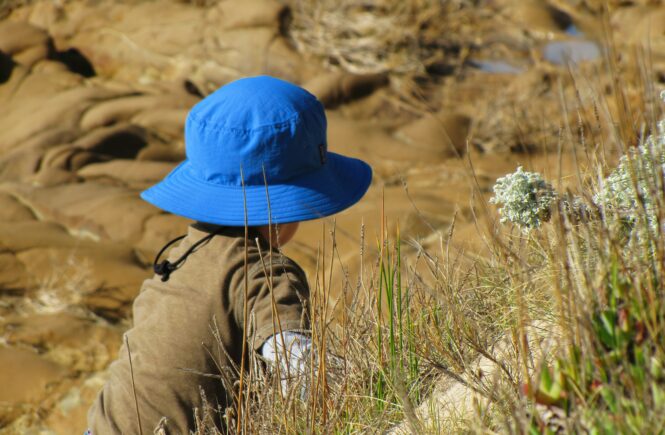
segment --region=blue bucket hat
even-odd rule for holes
[[[231,226],[244,226],[246,214],[248,226],[303,221],[328,216],[350,207],[364,195],[371,183],[372,171],[368,164],[360,160],[328,152],[326,136],[327,125],[323,105],[311,94],[297,86],[273,77],[262,76],[242,79],[229,83],[196,104],[188,114],[185,127],[186,159],[159,183],[141,193],[143,199],[166,211],[202,222]]]

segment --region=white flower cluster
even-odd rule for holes
[[[657,228],[657,219],[654,200],[662,183],[663,172],[665,168],[665,121],[661,121],[658,126],[658,132],[648,137],[642,145],[630,149],[627,154],[621,157],[617,166],[604,181],[599,191],[594,195],[593,199],[596,204],[606,211],[615,210],[630,221],[634,222],[642,210],[646,210],[646,217],[650,226]]]
[[[643,144],[629,149],[626,155],[621,158],[617,166],[603,182],[593,197],[593,201],[597,207],[605,212],[614,211],[633,225],[644,210],[647,222],[652,231],[657,231],[659,227],[658,216],[655,199],[661,195],[665,181],[665,119],[658,123],[657,130],[645,140]],[[502,217],[500,222],[513,222],[526,231],[539,227],[542,222],[549,219],[553,202],[558,199],[558,195],[549,183],[545,182],[541,175],[537,173],[523,171],[519,166],[516,172],[498,179],[494,187],[495,196],[489,202],[504,205],[498,210]],[[588,215],[588,210],[581,201],[576,201],[561,200],[563,207],[573,213]],[[665,102],[665,90],[660,96]]]
[[[654,231],[659,228],[657,211],[655,202],[665,181],[665,120],[658,123],[658,131],[647,138],[642,145],[632,148],[619,161],[618,165],[601,184],[600,189],[593,195],[593,201],[598,208],[607,212],[615,211],[632,225],[636,222],[640,214],[646,211],[646,218],[650,228]],[[495,196],[489,202],[504,205],[499,211],[502,217],[500,222],[513,222],[526,231],[539,227],[542,222],[549,219],[553,202],[558,198],[557,194],[549,183],[545,182],[539,173],[525,172],[520,166],[516,172],[498,179],[494,187]],[[570,204],[571,210],[587,209],[579,205]]]
[[[493,188],[495,195],[489,202],[504,205],[498,210],[501,216],[501,222],[513,222],[526,231],[539,227],[543,221],[549,220],[551,213],[551,206],[557,198],[557,194],[551,185],[545,181],[540,174],[532,172],[525,172],[521,166],[513,173],[499,178]]]

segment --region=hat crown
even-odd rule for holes
[[[236,186],[264,184],[264,171],[267,184],[279,183],[318,169],[325,164],[327,151],[325,112],[320,102],[306,90],[282,80],[266,76],[260,76],[231,82],[210,95],[194,106],[187,117],[185,128],[186,154],[192,168],[201,179],[211,183]]]

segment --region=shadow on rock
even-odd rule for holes
[[[95,76],[96,72],[91,62],[76,48],[70,48],[63,51],[56,51],[52,53],[50,57],[51,59],[62,63],[72,72],[87,78]]]
[[[15,66],[15,64],[11,57],[7,55],[0,51],[0,84],[7,82],[11,76],[13,70]]]

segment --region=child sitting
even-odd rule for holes
[[[264,76],[238,80],[226,85],[194,106],[186,119],[185,134],[187,158],[161,182],[142,193],[142,198],[162,209],[197,221],[163,262],[155,261],[155,276],[145,281],[133,306],[134,326],[128,331],[117,360],[109,367],[110,377],[88,414],[89,429],[95,435],[139,433],[139,420],[144,433],[151,433],[158,424],[169,434],[186,434],[195,428],[195,409],[204,407],[204,401],[222,411],[229,403],[229,395],[218,378],[242,364],[244,349],[260,351],[274,360],[277,342],[306,345],[308,339],[296,334],[307,334],[306,302],[310,291],[303,270],[278,250],[294,236],[300,222],[334,214],[356,203],[368,189],[372,173],[366,162],[327,152],[325,112],[320,102],[304,89],[275,78]],[[215,414],[215,423],[222,428],[222,415]]]

